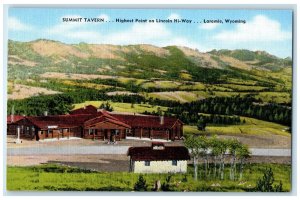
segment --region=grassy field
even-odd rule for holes
[[[148,97],[156,98],[158,99],[165,100],[178,101],[183,103],[185,102],[189,102],[198,100],[201,97],[198,95],[193,93],[194,92],[180,91],[173,91],[171,92],[158,92],[148,93]]]
[[[177,88],[181,83],[173,81],[150,81],[152,82],[147,82],[142,84],[141,86],[144,88],[159,88],[170,89]]]
[[[109,101],[110,105],[113,107],[114,111],[121,112],[140,113],[142,113],[146,111],[151,112],[155,111],[156,113],[159,108],[162,112],[163,111],[167,110],[167,107],[159,106],[154,106],[147,104],[134,104],[132,108],[132,104],[128,103],[113,102]],[[105,101],[86,101],[86,102],[78,104],[74,104],[74,109],[76,109],[84,107],[86,105],[92,105],[98,108],[101,104],[107,102]]]
[[[184,134],[220,134],[224,135],[228,134],[233,135],[247,134],[256,135],[256,134],[263,135],[268,133],[269,134],[273,134],[285,136],[289,136],[292,135],[288,132],[284,130],[288,128],[289,127],[278,124],[261,120],[256,119],[247,117],[241,117],[241,121],[245,120],[246,124],[232,125],[227,125],[213,126],[209,124],[207,125],[206,130],[207,131],[199,131],[196,126],[192,126],[186,125],[184,127]]]
[[[107,88],[111,88],[112,86],[101,84],[96,84],[85,82],[78,83],[74,81],[66,80],[61,82],[66,85],[77,86],[89,88],[100,90],[107,89]]]
[[[44,166],[21,167],[7,167],[7,190],[12,191],[132,191],[134,185],[138,178],[139,174],[120,172],[109,173],[105,172],[93,172],[69,167],[54,165],[42,165]],[[273,164],[254,164],[250,165],[246,165],[244,169],[243,180],[229,181],[229,167],[225,167],[225,180],[206,179],[205,181],[201,176],[197,182],[193,178],[193,167],[189,165],[185,180],[184,181],[185,174],[174,174],[171,179],[170,183],[172,191],[233,191],[237,192],[250,191],[255,187],[258,178],[262,177],[264,169],[271,167],[273,171],[275,179],[275,185],[282,181],[284,191],[289,191],[291,187],[290,179],[291,173],[291,165]],[[144,177],[148,186],[147,189],[150,192],[156,180],[160,180],[163,184],[168,174],[145,174]],[[200,166],[199,170],[203,170]]]
[[[246,91],[244,90],[248,91],[247,90],[257,91],[261,91],[265,89],[266,89],[266,87],[258,86],[241,85],[236,84],[221,84],[220,86],[227,88],[233,89],[235,91]]]
[[[286,103],[291,102],[292,98],[291,100],[291,94],[286,92],[260,92],[256,95],[255,96],[256,98],[260,98],[265,102],[271,102],[282,103]]]

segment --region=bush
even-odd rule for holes
[[[135,183],[134,187],[134,191],[147,191],[147,186],[146,181],[142,175],[140,175],[137,182]]]
[[[274,185],[273,187],[274,180],[275,182],[274,175],[271,168],[264,170],[264,174],[263,177],[258,180],[257,183],[256,188],[255,186],[255,191],[264,192],[283,192],[282,185],[282,184],[281,180],[279,185]]]
[[[172,176],[173,175],[168,175],[166,179],[166,182],[163,183],[161,187],[162,191],[172,191],[170,187],[170,183]]]

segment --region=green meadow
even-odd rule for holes
[[[265,121],[247,117],[241,117],[241,121],[245,120],[245,123],[244,123],[237,125],[208,125],[205,132],[203,130],[202,133],[209,134],[222,134],[224,135],[229,134],[234,135],[245,134],[256,135],[273,134],[286,136],[290,137],[290,133],[285,130],[289,127],[274,123]],[[189,133],[196,132],[197,127],[193,126],[195,127],[191,130],[188,128],[186,133]],[[198,131],[199,134],[202,131]]]
[[[98,172],[57,165],[43,165],[41,166],[21,167],[11,166],[7,167],[7,190],[10,191],[133,191],[134,185],[137,182],[139,174],[124,172]],[[205,178],[200,175],[197,182],[193,179],[193,167],[188,165],[188,172],[185,174],[173,174],[169,183],[170,187],[170,191],[199,191],[197,192],[208,191],[237,192],[250,192],[254,190],[257,180],[262,177],[265,169],[272,168],[274,175],[274,184],[278,185],[281,180],[283,188],[283,191],[289,192],[291,188],[291,165],[275,164],[247,164],[244,168],[243,179],[229,181],[229,166],[225,166],[225,175],[224,180],[220,180],[212,178]],[[166,182],[166,177],[171,174],[144,174],[147,186],[147,191],[151,191],[156,180],[160,180],[162,184]],[[202,166],[199,165],[199,173],[200,171]]]
[[[156,112],[159,110],[163,111],[167,110],[167,107],[159,106],[155,106],[148,104],[137,104],[125,103],[108,101],[110,105],[113,107],[114,111],[119,112],[139,113],[142,113],[146,111],[149,112]],[[107,101],[86,101],[83,103],[75,104],[74,106],[74,110],[75,109],[81,108],[88,105],[92,105],[98,108],[102,103],[106,103]]]

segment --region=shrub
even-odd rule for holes
[[[168,175],[166,179],[166,182],[163,183],[161,187],[162,191],[172,191],[170,187],[170,183],[172,176],[173,175]]]
[[[258,180],[257,183],[256,188],[255,186],[255,191],[264,192],[283,192],[282,185],[282,184],[281,180],[279,185],[275,185],[273,186],[274,181],[275,181],[273,172],[271,168],[264,170],[264,174],[263,177]]]
[[[147,186],[146,181],[143,176],[144,175],[140,175],[137,182],[135,183],[134,187],[134,191],[147,191]]]

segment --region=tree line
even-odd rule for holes
[[[44,111],[48,111],[48,113],[52,115],[69,113],[73,109],[73,104],[80,103],[87,101],[108,101],[138,104],[146,103],[147,102],[152,105],[173,106],[177,106],[181,104],[172,101],[155,99],[151,98],[148,100],[144,97],[140,95],[120,95],[108,96],[105,92],[87,88],[73,91],[69,91],[62,94],[47,95],[43,95],[35,96],[29,98],[17,100],[8,100],[7,105],[7,115],[11,114],[11,110],[14,105],[15,114],[22,115],[28,115],[32,116],[43,115]]]
[[[278,123],[290,126],[291,124],[292,111],[290,107],[286,106],[283,106],[273,103],[264,104],[263,102],[254,98],[255,97],[247,96],[242,97],[240,96],[236,96],[234,97],[213,97],[205,99],[182,104],[179,106],[170,107],[166,112],[169,115],[175,115],[185,122],[193,121],[193,118],[197,118],[199,112],[200,113],[218,114],[227,115],[237,115],[251,117],[264,120]]]

